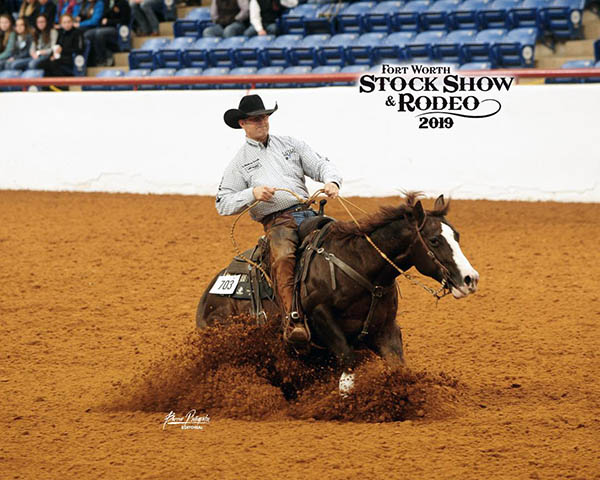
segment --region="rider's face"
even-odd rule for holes
[[[258,116],[248,117],[248,118],[239,120],[239,123],[246,133],[247,137],[257,141],[263,142],[266,141],[269,131],[269,115],[260,115]]]

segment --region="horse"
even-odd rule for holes
[[[353,388],[354,377],[351,372],[355,359],[355,347],[365,346],[386,360],[404,362],[401,328],[396,322],[398,297],[395,281],[397,276],[413,267],[422,274],[432,278],[441,284],[443,290],[459,299],[477,291],[479,276],[461,250],[459,233],[446,218],[449,206],[442,195],[437,198],[433,210],[425,211],[417,192],[409,192],[399,206],[381,207],[377,213],[369,215],[357,222],[332,221],[312,234],[313,242],[304,242],[304,248],[300,255],[299,268],[304,270],[296,276],[300,285],[297,297],[312,334],[312,341],[334,354],[341,370],[340,393],[345,394]],[[248,312],[249,301],[208,293],[220,275],[216,275],[202,296],[197,309],[196,321],[199,328],[215,325],[233,315]],[[274,298],[263,301],[266,318],[277,316],[281,311]],[[327,223],[317,216],[302,222],[301,231]],[[370,245],[369,238],[377,247]]]

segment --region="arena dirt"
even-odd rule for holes
[[[367,352],[362,352],[354,394],[342,400],[337,393],[337,376],[330,362],[307,361],[284,350],[275,327],[260,328],[243,318],[234,326],[197,332],[194,327],[195,304],[210,279],[232,256],[228,233],[232,218],[217,217],[212,198],[203,197],[21,192],[0,192],[0,332],[3,341],[0,350],[0,478],[275,478],[508,478],[600,478],[600,402],[599,263],[600,206],[580,204],[454,201],[449,218],[461,233],[462,249],[481,274],[480,292],[465,300],[444,299],[438,304],[423,291],[403,281],[398,321],[403,327],[407,366],[388,365]],[[163,422],[170,410],[182,417],[192,409],[211,418],[202,430],[185,430]],[[242,246],[250,247],[262,230],[246,218],[240,223],[235,237]],[[352,199],[367,210],[399,202],[398,198]],[[328,213],[339,218],[347,217],[337,202],[330,202]]]

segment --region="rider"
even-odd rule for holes
[[[288,192],[276,191],[275,187],[291,190],[304,199],[308,199],[308,191],[305,182],[305,175],[324,184],[324,192],[333,199],[338,195],[342,179],[334,165],[326,158],[316,153],[304,142],[288,136],[269,135],[269,117],[278,107],[266,110],[260,95],[247,95],[242,98],[237,109],[231,109],[225,112],[224,121],[231,128],[244,129],[246,136],[244,144],[225,170],[216,198],[216,207],[219,215],[232,215],[240,212],[256,200],[262,201],[250,210],[251,218],[262,223],[270,245],[271,271],[276,293],[285,312],[284,339],[290,343],[301,344],[309,341],[309,334],[300,312],[293,308],[294,273],[296,262],[296,251],[299,241],[297,228],[304,219],[315,214]]]

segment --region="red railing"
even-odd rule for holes
[[[358,79],[364,73],[313,74],[281,75],[190,76],[168,77],[132,77],[110,78],[86,77],[57,77],[0,79],[0,87],[21,87],[25,89],[32,86],[46,87],[51,86],[124,86],[161,85],[223,84],[237,84],[250,85],[253,89],[257,84],[306,83],[319,83],[352,82]],[[524,78],[553,78],[576,77],[600,77],[600,68],[586,68],[582,69],[506,69],[463,71],[458,71],[461,75],[470,76],[501,76],[514,77],[518,80]]]

